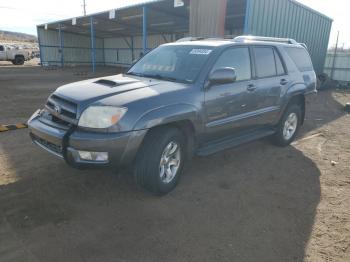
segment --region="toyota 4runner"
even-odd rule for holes
[[[74,167],[105,166],[132,167],[136,182],[144,188],[156,194],[164,194],[170,192],[177,184],[185,164],[193,155],[206,156],[231,147],[270,135],[276,145],[287,146],[295,139],[298,129],[304,123],[305,109],[305,99],[308,94],[316,93],[316,76],[306,46],[291,39],[240,36],[232,40],[218,39],[190,39],[162,45],[148,53],[137,62],[124,74],[82,81],[59,87],[49,98],[44,108],[35,112],[28,122],[31,138],[36,145],[61,158]]]

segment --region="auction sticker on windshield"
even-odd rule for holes
[[[210,49],[192,49],[190,53],[190,54],[195,55],[208,55],[213,51]]]

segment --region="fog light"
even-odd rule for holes
[[[78,151],[79,155],[79,157],[83,160],[91,161],[104,162],[108,161],[108,153],[106,152],[94,152],[82,151]]]

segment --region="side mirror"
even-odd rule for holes
[[[235,82],[237,78],[236,71],[234,68],[226,67],[222,68],[220,68],[212,72],[209,76],[209,81],[211,85],[214,84],[226,84]]]

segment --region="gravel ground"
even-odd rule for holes
[[[306,122],[294,144],[286,148],[274,147],[265,139],[204,158],[196,158],[183,176],[178,188],[170,194],[161,198],[154,197],[138,189],[128,174],[109,170],[76,170],[31,144],[27,129],[0,133],[0,261],[28,262],[35,261],[45,262],[52,261],[78,262],[83,261],[125,262],[130,261],[201,261],[277,261],[350,261],[350,115],[343,112],[343,105],[350,100],[350,90],[321,91],[309,106]],[[58,85],[92,77],[88,69],[43,70],[39,67],[25,67],[1,66],[0,71],[0,124],[12,124],[26,121],[35,110],[43,105],[47,97]],[[117,70],[110,68],[98,71],[97,75],[111,75]]]

